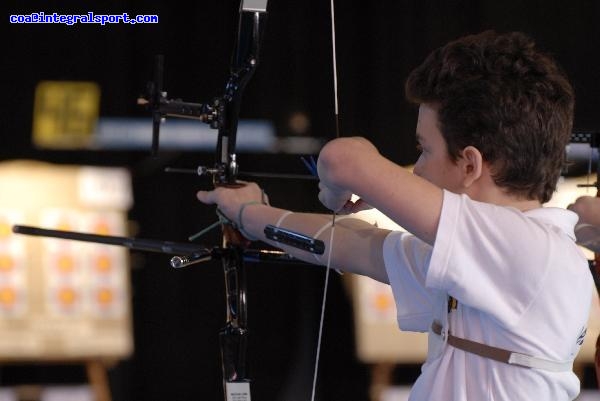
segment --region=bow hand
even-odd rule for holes
[[[268,204],[268,198],[262,189],[256,183],[239,183],[244,185],[234,187],[226,186],[217,186],[214,190],[197,192],[197,198],[200,202],[211,205],[216,205],[221,213],[238,227],[243,226],[243,222],[239,222],[240,216],[240,211],[244,205],[257,204]]]

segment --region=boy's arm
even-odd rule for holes
[[[330,249],[332,214],[290,213],[283,209],[275,208],[261,203],[262,195],[260,188],[255,183],[249,183],[243,187],[234,189],[221,187],[211,191],[201,191],[196,195],[200,201],[210,204],[216,204],[222,212],[236,223],[247,235],[277,247],[302,260],[316,264],[327,265]],[[331,251],[331,267],[340,270],[368,276],[382,282],[388,282],[387,274],[383,263],[383,242],[389,231],[380,229],[362,220],[350,217],[342,219],[338,216],[335,226]],[[275,225],[279,222],[281,227],[313,237],[321,230],[317,238],[325,242],[325,252],[321,255],[317,255],[267,239],[264,234],[265,225]],[[279,221],[286,214],[285,218]]]
[[[433,244],[435,237],[442,205],[443,194],[441,189],[381,156],[371,143],[361,138],[339,138],[328,143],[320,153],[318,163],[321,192],[318,197],[329,209],[348,211],[360,206],[351,202],[350,198],[353,193],[426,242]],[[313,263],[328,264],[330,229],[325,229],[318,237],[326,243],[326,252],[317,259],[313,254],[283,245],[266,239],[263,232],[266,225],[276,225],[286,211],[261,204],[263,196],[259,187],[252,183],[236,189],[220,187],[212,191],[200,191],[197,195],[200,201],[210,204],[217,204],[220,210],[251,236],[278,247],[301,259]],[[348,218],[336,223],[332,253],[331,267],[368,276],[383,282],[389,281],[383,263],[382,244],[389,231],[379,229],[361,220]],[[321,228],[331,224],[332,216],[316,214],[294,214],[286,217],[281,223],[282,227],[313,237]]]
[[[408,231],[430,244],[434,243],[442,207],[443,193],[440,188],[383,157],[372,144],[363,138],[354,137],[352,138],[339,138],[328,143],[321,151],[318,161],[318,168],[321,192],[318,196],[324,205],[333,210],[352,210],[352,204],[349,200],[352,193],[383,213]]]

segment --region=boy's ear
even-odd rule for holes
[[[472,146],[466,146],[462,151],[462,158],[460,159],[461,167],[463,175],[463,186],[466,188],[470,187],[477,179],[481,177],[482,173],[483,165],[483,157],[480,151],[476,147]]]

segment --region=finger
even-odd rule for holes
[[[321,203],[322,204],[327,208],[332,211],[337,212],[344,207],[344,203],[340,203],[339,200],[334,197],[331,197],[329,193],[326,191],[322,191],[318,193],[318,198]]]
[[[213,204],[215,203],[213,198],[213,191],[198,191],[196,194],[197,199],[201,202],[207,204]]]
[[[374,208],[360,197],[358,200],[354,202],[353,208],[353,212],[358,212],[366,210],[370,210]]]
[[[347,201],[343,206],[343,207],[336,211],[336,214],[342,215],[346,215],[354,213],[353,208],[354,206],[353,202],[349,201]]]

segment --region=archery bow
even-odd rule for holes
[[[285,262],[298,262],[286,256],[283,252],[256,250],[247,253],[245,248],[249,243],[229,220],[223,218],[221,222],[223,234],[222,247],[209,249],[188,244],[89,234],[22,226],[12,227],[15,233],[52,237],[124,246],[131,249],[167,253],[187,253],[187,256],[172,258],[171,263],[173,267],[180,267],[210,259],[221,259],[225,277],[226,305],[226,326],[219,332],[225,401],[250,401],[250,386],[246,368],[247,324],[246,285],[243,260],[252,260]],[[235,150],[242,93],[258,65],[258,55],[266,18],[267,0],[241,0],[238,29],[229,76],[223,95],[206,104],[193,103],[168,99],[162,87],[164,60],[162,56],[157,56],[153,82],[149,83],[147,97],[138,99],[138,104],[146,106],[152,111],[153,122],[152,139],[152,154],[158,153],[160,123],[167,116],[171,116],[198,119],[218,130],[218,134],[214,166],[210,168],[202,166],[195,171],[199,175],[212,175],[214,186],[238,187],[238,167]],[[330,246],[327,265],[313,381],[312,400],[314,400],[331,256]],[[337,92],[337,77],[335,55],[335,36],[333,0],[331,0],[336,136],[339,136]],[[322,249],[322,242],[303,236],[300,241],[316,244],[315,250]],[[333,240],[335,217],[334,212],[330,235],[330,245]],[[297,234],[280,228],[282,235]]]
[[[158,147],[160,122],[166,116],[196,118],[218,129],[215,164],[213,168],[199,167],[195,172],[199,175],[212,174],[214,186],[237,187],[238,168],[235,149],[242,92],[258,65],[258,56],[266,12],[267,0],[241,0],[238,31],[230,72],[223,96],[214,100],[211,104],[198,104],[169,100],[162,88],[163,59],[159,57],[156,64],[154,81],[149,87],[148,100],[143,99],[138,103],[150,105],[153,115],[153,153],[157,153]],[[250,399],[250,389],[246,369],[247,319],[245,273],[243,262],[243,251],[249,242],[229,223],[222,223],[223,238],[223,248],[220,254],[225,276],[227,319],[226,325],[220,332],[221,353],[224,388],[226,401],[237,400],[241,401]],[[330,247],[326,271],[314,371],[311,401],[314,400],[321,342],[331,257]],[[333,0],[331,0],[336,136],[339,136],[337,90],[337,77],[335,55],[335,37]],[[175,258],[178,267],[206,259],[192,257]],[[294,240],[299,235],[279,228],[279,234],[292,235]],[[333,213],[330,245],[333,241],[335,213]],[[313,245],[316,241],[305,236],[302,241]]]
[[[150,107],[153,112],[153,154],[158,148],[160,121],[166,116],[190,117],[199,119],[218,129],[218,135],[216,151],[216,162],[214,168],[199,167],[196,171],[198,175],[212,174],[215,186],[237,186],[238,167],[235,150],[238,121],[242,92],[258,64],[258,55],[266,11],[267,0],[242,0],[241,5],[237,39],[233,56],[229,79],[223,96],[214,100],[212,104],[197,104],[168,100],[162,89],[162,57],[157,60],[154,83],[149,86]],[[245,273],[243,263],[243,249],[249,242],[230,224],[226,223],[222,225],[223,235],[223,252],[221,256],[225,277],[227,312],[227,324],[220,333],[224,388],[227,401],[233,400],[233,393],[246,394],[250,398],[249,380],[246,375],[245,359],[247,336]],[[330,269],[335,221],[335,214],[333,212],[330,235],[330,245],[327,262],[315,361],[311,399],[315,398],[322,335]],[[332,52],[334,89],[335,129],[336,137],[339,137],[339,119],[338,104],[334,1],[330,0],[331,12]],[[179,265],[196,262],[185,257],[177,260]],[[313,243],[311,238],[305,238],[308,242]],[[142,100],[142,105],[149,102]]]
[[[214,186],[237,186],[238,166],[235,152],[239,116],[242,94],[258,64],[258,57],[266,16],[267,0],[241,0],[237,35],[231,62],[230,73],[223,95],[215,99],[209,104],[199,104],[168,100],[162,86],[163,59],[159,56],[156,63],[154,81],[149,86],[148,98],[139,100],[138,103],[148,105],[153,115],[153,154],[158,150],[160,121],[166,116],[195,118],[209,124],[213,128],[218,129],[218,134],[215,157],[215,163],[212,168],[200,167],[196,171],[201,175],[212,175]],[[226,305],[226,326],[219,332],[223,378],[225,401],[250,401],[250,388],[246,365],[247,327],[246,284],[243,262],[243,251],[248,242],[231,224],[225,221],[222,225],[223,237],[220,258],[222,262],[225,277]],[[174,261],[180,266],[196,262],[195,258],[184,257]]]

